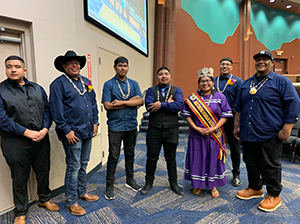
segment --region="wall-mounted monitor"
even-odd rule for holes
[[[84,11],[85,19],[90,22],[104,30],[135,49],[144,55],[148,57],[148,17],[147,0],[84,0]]]

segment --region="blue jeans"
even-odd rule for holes
[[[87,193],[86,188],[87,177],[86,172],[87,165],[89,161],[91,148],[92,140],[91,138],[87,139],[81,139],[74,145],[70,145],[64,136],[59,139],[62,141],[66,156],[66,166],[67,164],[65,179],[65,186],[66,206],[70,207],[78,203],[78,197],[82,197]]]

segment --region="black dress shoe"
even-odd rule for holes
[[[142,188],[141,193],[143,195],[145,195],[149,193],[153,185],[148,183],[146,183],[146,185]]]
[[[176,194],[180,195],[184,195],[184,191],[179,187],[177,183],[175,184],[171,184],[170,187]]]
[[[237,187],[241,185],[241,181],[240,180],[239,175],[234,175],[232,182],[232,185],[236,187]]]

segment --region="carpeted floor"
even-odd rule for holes
[[[178,182],[185,192],[184,196],[179,196],[172,192],[169,187],[165,161],[162,152],[158,164],[154,186],[148,195],[144,196],[129,189],[124,186],[126,179],[124,165],[124,154],[122,154],[117,168],[115,186],[115,193],[116,199],[111,201],[104,200],[105,188],[106,165],[104,166],[88,180],[88,192],[99,195],[100,199],[96,202],[79,201],[79,203],[88,213],[84,216],[79,217],[71,215],[66,209],[64,202],[65,198],[64,193],[52,199],[56,203],[60,206],[61,210],[58,212],[49,212],[42,208],[39,208],[35,202],[31,207],[27,216],[26,223],[38,224],[53,223],[74,223],[78,224],[99,223],[125,223],[132,224],[153,223],[157,224],[178,223],[247,223],[263,224],[268,223],[300,223],[300,166],[298,161],[294,164],[282,159],[283,169],[283,179],[282,183],[284,187],[281,194],[282,204],[276,211],[268,213],[260,211],[257,207],[262,199],[254,199],[246,201],[235,198],[237,191],[247,187],[247,176],[244,162],[241,165],[241,176],[242,184],[238,187],[232,187],[231,182],[232,178],[230,157],[229,153],[226,161],[227,183],[224,187],[219,188],[220,198],[212,198],[207,189],[198,196],[196,196],[191,193],[192,188],[189,182],[183,179],[185,152],[187,144],[187,135],[180,135],[180,143],[177,150]],[[145,133],[140,133],[137,140],[135,160],[135,181],[143,187],[144,184],[146,156]],[[0,217],[0,223],[13,223],[13,214],[11,212]]]

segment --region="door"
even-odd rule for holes
[[[32,65],[31,55],[33,55],[32,49],[30,43],[31,39],[29,30],[30,23],[21,21],[17,21],[6,17],[0,16],[0,82],[6,79],[5,68],[4,62],[7,57],[11,55],[15,55],[20,56],[25,59],[27,71],[29,71],[26,76],[31,80],[34,80],[34,75],[35,71]],[[11,210],[14,208],[12,192],[12,182],[10,170],[1,151],[0,156],[0,195],[1,199],[0,208],[0,215]],[[36,183],[33,171],[32,171],[28,185],[29,199],[31,201],[37,198],[36,191]],[[27,47],[25,52],[25,46]]]
[[[4,62],[6,58],[10,55],[16,55],[21,56],[20,43],[16,42],[8,41],[3,41],[6,40],[15,40],[19,39],[20,41],[19,35],[13,32],[9,32],[6,28],[2,27],[0,29],[1,30],[0,35],[0,82],[1,82],[6,79],[5,69]],[[12,180],[10,174],[10,170],[1,152],[0,159],[0,193],[1,199],[0,208],[0,212],[7,210],[8,210],[14,207],[12,193]]]
[[[18,34],[11,31],[10,33],[7,28],[1,27],[0,28],[0,59],[1,69],[2,67],[0,74],[0,82],[1,82],[6,79],[4,63],[5,59],[10,55],[17,55],[22,57],[21,51],[20,47],[21,39]]]
[[[284,74],[288,74],[287,71],[287,59],[274,59],[275,64],[274,65],[274,72],[282,75]]]
[[[115,74],[115,72],[113,68],[114,61],[119,55],[104,48],[100,47],[98,47],[99,69],[98,76],[99,74],[99,82],[100,92],[98,93],[100,97],[100,101],[102,98],[102,94],[103,84],[108,80],[112,78]],[[102,165],[103,165],[107,162],[108,154],[108,128],[106,122],[107,122],[106,111],[104,107],[102,103],[99,109],[100,116],[100,120],[101,142],[101,149],[103,158],[102,159]]]

